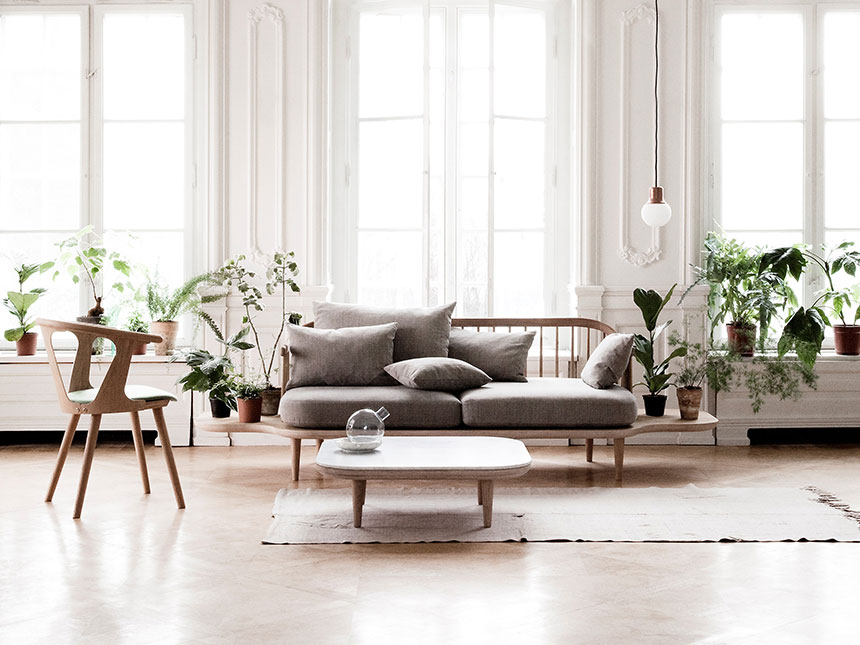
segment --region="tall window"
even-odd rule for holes
[[[175,284],[191,273],[189,250],[193,179],[192,134],[192,14],[190,5],[128,5],[116,6],[0,7],[0,253],[2,257],[1,291],[12,288],[14,277],[8,265],[48,260],[57,254],[56,243],[89,224],[115,249]],[[53,317],[69,318],[86,311],[87,295],[61,280],[49,285],[50,290],[41,307]]]
[[[346,297],[357,302],[398,305],[435,304],[457,299],[459,315],[533,315],[551,310],[556,262],[553,239],[556,217],[555,181],[559,135],[556,119],[557,42],[554,3],[448,0],[411,3],[343,1],[336,5],[346,41],[344,78],[335,88],[335,129],[345,125],[335,144],[345,150],[343,172],[334,168],[335,216],[346,232],[334,251],[344,257],[336,274]]]
[[[754,245],[771,246],[803,242],[813,245],[835,244],[847,239],[860,243],[860,208],[855,194],[860,172],[860,4],[856,2],[838,5],[812,2],[774,7],[764,4],[715,6],[714,94],[711,178],[711,205],[715,220],[731,235]],[[806,285],[807,300],[818,285]]]

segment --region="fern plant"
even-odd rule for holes
[[[184,314],[197,310],[201,303],[213,301],[218,298],[211,296],[201,296],[196,292],[199,285],[212,281],[212,273],[205,273],[192,278],[176,289],[172,291],[158,281],[158,275],[153,279],[147,279],[145,287],[145,301],[151,320],[157,322],[166,322],[175,321]]]

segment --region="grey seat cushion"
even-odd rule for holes
[[[460,394],[464,424],[471,427],[520,428],[594,428],[628,426],[637,419],[637,404],[633,393],[619,386],[614,386],[604,389],[594,389],[578,379],[560,378],[531,378],[528,383],[506,382],[492,382],[480,388],[465,391]]]
[[[381,405],[391,413],[385,421],[386,428],[456,428],[461,424],[460,401],[455,395],[444,392],[414,389],[398,385],[394,386],[313,386],[299,387],[288,390],[281,399],[279,413],[282,420],[289,425],[304,428],[344,429],[350,415],[357,410],[364,408],[378,409]]]

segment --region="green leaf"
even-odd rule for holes
[[[806,258],[804,257],[802,249],[796,246],[791,246],[772,249],[763,253],[759,261],[759,274],[769,270],[784,280],[789,275],[798,280],[802,274],[807,262]]]
[[[25,330],[23,327],[19,327],[12,329],[6,330],[4,333],[4,337],[7,341],[11,342],[15,342],[19,340],[24,336]]]

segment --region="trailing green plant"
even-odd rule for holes
[[[826,308],[840,320],[842,325],[856,324],[860,316],[860,287],[856,284],[842,288],[836,288],[833,277],[841,271],[855,278],[860,261],[860,251],[854,249],[854,242],[846,241],[830,249],[823,246],[820,256],[805,245],[797,245],[772,249],[762,254],[759,268],[763,272],[770,272],[783,277],[790,276],[797,280],[811,264],[820,270],[826,280],[826,286],[816,293],[816,298],[809,307],[797,307],[785,324],[777,347],[781,356],[794,349],[802,361],[812,368],[821,349],[826,326],[833,325],[825,312]]]
[[[18,291],[8,291],[6,297],[3,302],[6,307],[16,318],[19,326],[4,331],[4,337],[7,341],[14,342],[18,341],[35,326],[35,321],[28,318],[29,310],[47,290],[43,288],[36,288],[25,291],[24,286],[25,282],[36,274],[44,273],[54,266],[53,261],[40,264],[22,264],[14,269],[17,275]]]
[[[638,288],[634,290],[633,298],[634,302],[641,311],[648,335],[636,334],[634,338],[634,344],[633,355],[643,368],[643,381],[636,384],[645,386],[651,395],[656,395],[668,388],[673,375],[667,371],[672,359],[686,355],[687,350],[683,347],[676,348],[662,361],[657,363],[654,354],[654,343],[672,322],[668,321],[658,326],[659,315],[669,301],[677,285],[672,285],[665,297],[653,290],[645,290]]]
[[[265,309],[263,290],[254,283],[255,273],[246,266],[246,256],[240,255],[227,261],[216,273],[218,282],[224,286],[237,289],[242,299],[242,304],[245,310],[242,322],[250,327],[254,338],[262,374],[267,388],[273,388],[272,377],[275,370],[275,358],[287,323],[298,324],[302,315],[287,310],[287,293],[300,293],[300,288],[294,279],[298,274],[298,266],[293,252],[285,252],[275,251],[266,268],[264,290],[267,295],[279,295],[281,308],[280,325],[272,345],[264,350],[261,344],[255,316]]]
[[[58,267],[53,276],[54,280],[64,271],[68,274],[74,283],[78,284],[83,278],[86,282],[94,300],[94,306],[87,311],[88,316],[104,316],[102,304],[104,293],[103,279],[105,266],[110,266],[122,276],[129,277],[131,272],[131,264],[115,251],[108,251],[105,246],[101,237],[94,234],[92,226],[87,226],[79,231],[73,236],[58,243],[60,251],[57,263]],[[129,281],[121,278],[111,285],[111,289],[121,293],[132,287]]]
[[[198,287],[206,283],[212,283],[214,273],[206,273],[193,277],[172,291],[165,285],[159,282],[157,273],[154,278],[147,278],[145,286],[145,301],[151,320],[159,322],[175,321],[185,313],[196,311],[201,303],[213,302],[221,296],[199,296]]]
[[[141,313],[138,310],[133,311],[125,325],[127,330],[140,333],[144,333],[148,332],[148,324]]]
[[[812,368],[803,361],[772,353],[759,355],[751,359],[746,369],[738,370],[736,378],[737,382],[747,390],[754,414],[759,412],[766,396],[776,396],[781,400],[798,400],[802,393],[801,385],[816,389],[817,376]]]
[[[237,399],[251,399],[260,398],[262,391],[266,388],[266,384],[258,381],[241,378],[233,380],[233,390]]]

